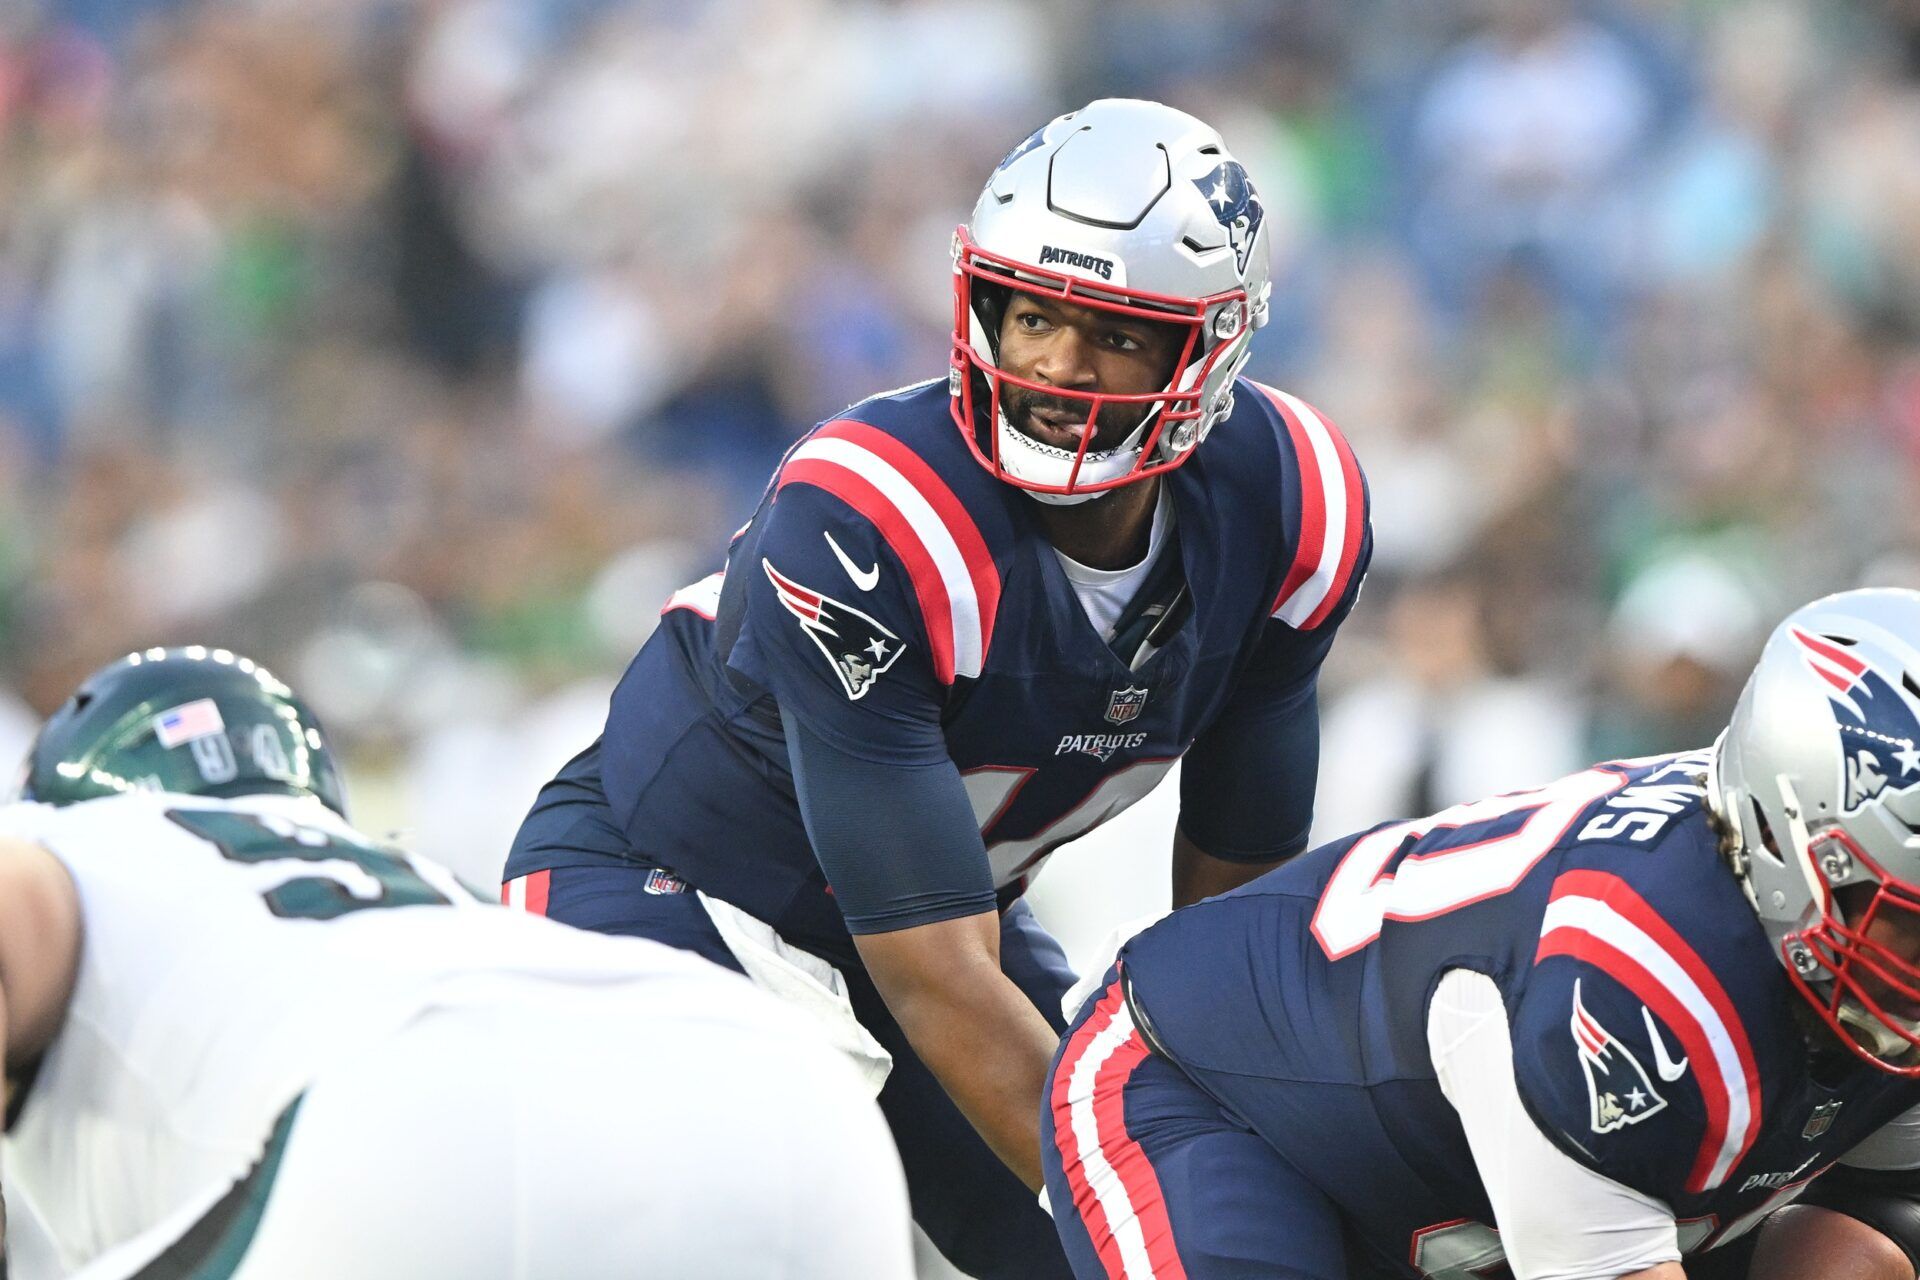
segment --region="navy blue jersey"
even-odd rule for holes
[[[1460,1257],[1462,1231],[1491,1238],[1492,1215],[1457,1115],[1437,1084],[1426,1035],[1428,1002],[1443,973],[1461,967],[1492,977],[1505,999],[1520,1097],[1542,1132],[1575,1161],[1671,1206],[1685,1251],[1717,1244],[1748,1228],[1889,1119],[1920,1102],[1920,1084],[1878,1071],[1805,1029],[1800,1001],[1719,849],[1705,806],[1705,752],[1599,766],[1544,788],[1457,806],[1423,821],[1390,824],[1319,849],[1233,893],[1176,913],[1123,947],[1120,961],[1145,1028],[1172,1059],[1331,1197],[1382,1261],[1415,1275],[1424,1251]]]
[[[1092,626],[1040,524],[1034,499],[986,473],[953,424],[944,380],[873,399],[812,431],[790,450],[752,519],[733,540],[724,572],[678,594],[616,691],[599,749],[574,767],[592,770],[629,848],[517,847],[508,877],[600,856],[639,856],[772,923],[790,938],[838,959],[853,960],[845,924],[807,839],[779,715],[784,713],[842,753],[905,770],[950,761],[961,773],[1001,903],[1015,898],[1048,854],[1141,798],[1191,746],[1210,761],[1187,782],[1182,826],[1203,850],[1250,861],[1289,855],[1305,845],[1314,770],[1312,752],[1275,759],[1251,748],[1310,705],[1315,670],[1358,591],[1370,551],[1364,482],[1347,444],[1323,417],[1291,397],[1243,380],[1233,410],[1186,465],[1163,478],[1174,510],[1170,548],[1186,596],[1141,621],[1120,653]],[[1277,806],[1273,797],[1290,775],[1299,800]]]

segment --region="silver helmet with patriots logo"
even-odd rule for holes
[[[950,381],[954,418],[978,460],[997,476],[1050,502],[1075,503],[1179,466],[1233,407],[1233,380],[1246,362],[1251,334],[1269,318],[1269,233],[1263,205],[1245,168],[1229,154],[1219,133],[1193,116],[1157,102],[1104,98],[1049,122],[1013,149],[996,169],[953,242],[955,310]],[[998,325],[1012,289],[1179,329],[1183,347],[1166,387],[1152,393],[1113,396],[1030,383],[999,368]],[[1048,444],[1014,427],[1001,409],[1009,386],[1086,408],[1088,428],[1077,451]],[[1104,406],[1147,405],[1137,428],[1114,446],[1092,451],[1092,425]]]
[[[1920,1076],[1920,593],[1904,590],[1858,590],[1825,597],[1792,613],[1771,635],[1714,753],[1708,789],[1731,862],[1793,983],[1845,1045],[1884,1069]]]

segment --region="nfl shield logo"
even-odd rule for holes
[[[685,893],[687,887],[686,882],[674,874],[662,868],[653,868],[643,886],[643,891],[648,894],[659,895],[668,895]]]
[[[1126,723],[1136,718],[1143,707],[1148,695],[1148,689],[1137,687],[1129,687],[1112,693],[1105,716],[1106,720],[1117,725]]]
[[[1811,1140],[1825,1134],[1832,1124],[1835,1115],[1842,1105],[1841,1101],[1830,1101],[1816,1106],[1803,1129],[1803,1139]]]

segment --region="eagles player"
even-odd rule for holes
[[[1800,608],[1776,630],[1713,749],[1598,766],[1546,787],[1456,806],[1424,820],[1387,824],[1322,848],[1236,892],[1176,913],[1130,941],[1062,1044],[1047,1098],[1047,1185],[1078,1277],[1478,1277],[1508,1266],[1516,1280],[1704,1280],[1911,1280],[1920,1250],[1920,592],[1859,590]],[[1746,1274],[1748,1233],[1798,1199],[1760,1238]]]
[[[259,666],[219,650],[148,651],[101,670],[43,727],[26,767],[22,802],[0,813],[0,986],[9,1092],[3,1191],[43,1227],[50,1275],[263,1280],[681,1276],[912,1276],[905,1188],[881,1118],[851,1069],[803,1020],[738,977],[671,948],[574,931],[477,901],[441,868],[372,842],[345,822],[342,788],[327,742],[303,703]]]
[[[614,694],[603,734],[544,788],[517,836],[506,870],[508,900],[591,929],[653,937],[784,983],[797,966],[816,980],[811,1001],[891,1069],[879,1098],[901,1148],[918,1221],[951,1262],[980,1277],[1063,1276],[1067,1266],[1031,1190],[1040,1182],[1036,1107],[1071,973],[1021,897],[1051,852],[1134,803],[1185,756],[1171,892],[1182,903],[1234,886],[1304,847],[1317,767],[1316,671],[1360,587],[1370,549],[1364,480],[1341,433],[1304,401],[1239,376],[1268,310],[1268,233],[1257,189],[1214,129],[1152,101],[1100,100],[1040,127],[1000,163],[953,244],[954,334],[947,376],[862,402],[793,447],[718,574],[679,593]]]

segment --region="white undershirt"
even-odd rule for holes
[[[1585,1167],[1548,1141],[1525,1110],[1514,1079],[1510,1033],[1502,996],[1492,978],[1457,968],[1443,975],[1428,1010],[1427,1039],[1440,1088],[1459,1114],[1500,1232],[1500,1241],[1515,1280],[1609,1280],[1679,1258],[1675,1221],[1667,1205]],[[1920,1169],[1920,1106],[1892,1120],[1846,1154],[1840,1163],[1871,1169]]]
[[[1507,1261],[1516,1280],[1610,1280],[1680,1258],[1675,1221],[1668,1205],[1593,1171],[1564,1153],[1543,1135],[1521,1102],[1513,1070],[1511,1040],[1503,999],[1492,978],[1457,968],[1444,975],[1429,1006],[1427,1037],[1440,1088],[1459,1114],[1494,1215]]]
[[[1092,624],[1103,640],[1112,640],[1116,622],[1148,575],[1173,523],[1173,507],[1167,487],[1162,485],[1156,501],[1146,552],[1137,564],[1123,569],[1103,570],[1083,565],[1055,548],[1055,553],[1072,588]]]

